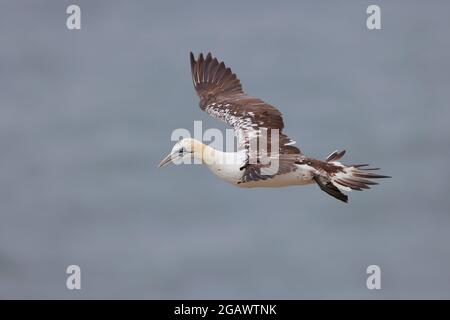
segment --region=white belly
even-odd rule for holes
[[[243,161],[238,161],[237,163],[225,164],[213,164],[208,166],[211,171],[220,178],[239,187],[244,188],[269,187],[280,187],[294,185],[304,185],[314,183],[313,176],[315,169],[307,165],[297,165],[297,170],[281,175],[277,175],[270,179],[264,180],[254,181],[243,183],[238,183],[241,179],[244,173],[244,171],[240,169],[244,163]]]
[[[295,185],[303,185],[310,184],[314,182],[313,178],[313,174],[315,169],[309,166],[305,165],[297,165],[297,170],[281,175],[277,175],[270,179],[264,180],[255,181],[244,183],[236,185],[239,187],[245,188],[266,187],[281,187]]]
[[[237,164],[231,164],[225,165],[221,164],[223,165],[212,165],[208,166],[211,171],[217,176],[222,179],[228,182],[234,184],[241,180],[244,171],[240,170],[241,165]]]
[[[244,171],[239,169],[244,165],[245,161],[245,152],[232,153],[220,152],[216,151],[216,158],[214,162],[210,164],[207,164],[208,168],[217,176],[222,179],[230,183],[235,184],[242,178]]]

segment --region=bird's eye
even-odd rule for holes
[[[184,151],[185,153],[185,148],[183,147],[179,149],[179,155],[183,155]]]

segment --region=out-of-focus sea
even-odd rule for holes
[[[279,298],[293,299],[308,298],[450,298],[450,36],[449,1],[376,1],[381,7],[382,30],[371,31],[366,28],[366,7],[374,1],[81,1],[81,30],[69,31],[66,27],[66,7],[74,1],[1,1],[0,8],[0,298]],[[227,128],[200,111],[191,80],[188,55],[191,50],[196,53],[211,51],[236,71],[246,91],[278,107],[285,116],[286,131],[306,154],[322,159],[336,149],[347,149],[344,163],[371,163],[394,177],[369,191],[351,193],[348,206],[311,186],[274,189],[238,189],[216,178],[204,166],[178,166],[156,169],[158,162],[172,149],[170,137],[173,128],[193,129],[193,120],[203,120],[203,128]],[[66,266],[73,264],[81,266],[82,290],[66,290]],[[382,269],[381,290],[366,289],[366,266],[377,264]]]

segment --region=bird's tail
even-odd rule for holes
[[[372,179],[390,178],[390,176],[376,174],[371,171],[379,170],[379,168],[370,168],[368,164],[349,165],[345,165],[339,162],[345,153],[345,149],[341,152],[335,151],[327,157],[325,161],[310,159],[311,165],[316,169],[316,173],[314,179],[319,186],[321,190],[338,199],[344,202],[348,202],[348,196],[343,193],[342,190],[348,192],[354,190],[361,191],[365,189],[370,189],[370,186],[379,184]]]

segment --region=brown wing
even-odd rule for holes
[[[227,123],[233,127],[239,142],[239,148],[248,150],[249,164],[245,166],[244,182],[270,178],[277,174],[288,172],[294,168],[294,162],[301,154],[300,150],[292,145],[296,142],[292,140],[282,132],[284,125],[282,115],[279,110],[259,99],[246,95],[238,78],[225,64],[212,57],[209,52],[205,59],[201,53],[196,61],[192,52],[190,56],[193,83],[200,100],[200,108],[212,116]],[[268,161],[260,161],[263,154],[270,159],[278,158],[279,166],[277,172],[264,173]]]

